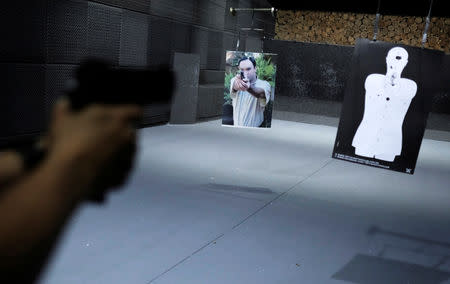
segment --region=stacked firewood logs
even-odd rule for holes
[[[299,11],[280,10],[277,15],[275,39],[305,42],[324,43],[342,45],[354,45],[356,37],[373,39],[375,15],[371,14],[327,12]],[[379,26],[377,38],[378,40],[415,46],[421,46],[422,35],[425,27],[425,17],[403,16],[381,15],[379,22]],[[425,48],[440,50],[450,53],[450,18],[432,17]]]

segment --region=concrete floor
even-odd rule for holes
[[[110,195],[105,206],[85,205],[74,215],[49,266],[40,283],[64,284],[81,283],[109,284],[122,283],[210,283],[357,283],[361,284],[400,283],[450,283],[450,142],[424,139],[415,174],[411,175],[330,159],[337,128],[333,127],[278,120],[272,121],[272,129],[249,129],[220,127],[220,119],[191,125],[166,125],[140,130],[140,148],[135,169],[124,189]]]

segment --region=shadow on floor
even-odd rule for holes
[[[347,264],[331,278],[361,284],[397,284],[401,283],[428,284],[438,284],[450,278],[450,273],[432,268],[400,261],[387,259],[376,256],[373,256],[358,254]]]
[[[450,260],[450,255],[448,251],[450,247],[449,243],[431,240],[403,233],[386,230],[380,228],[376,226],[371,226],[367,232],[371,239],[378,239],[379,245],[376,253],[372,255],[358,254],[351,259],[344,267],[331,277],[335,279],[361,284],[376,284],[380,283],[387,284],[407,283],[422,284],[438,284],[450,279],[450,272],[442,270]],[[427,264],[411,263],[419,260],[428,259]],[[440,246],[439,253],[432,249]]]
[[[258,187],[254,187],[240,186],[235,185],[215,184],[211,183],[201,186],[210,190],[214,190],[230,192],[252,193],[257,194],[273,194],[275,193],[271,190],[267,188]]]

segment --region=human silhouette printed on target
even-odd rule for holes
[[[387,68],[386,74],[372,74],[368,75],[365,81],[365,102],[363,118],[353,138],[352,144],[355,148],[355,154],[361,156],[392,162],[396,156],[400,155],[402,148],[402,127],[405,116],[409,108],[410,104],[416,93],[417,89],[417,84],[411,79],[401,78],[401,74],[408,62],[408,53],[403,47],[393,47],[388,53],[386,58]]]

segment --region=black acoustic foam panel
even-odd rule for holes
[[[47,120],[49,118],[54,104],[59,97],[64,94],[67,89],[67,82],[72,79],[73,81],[77,65],[66,65],[52,64],[48,64],[46,67],[45,85],[44,106],[44,115]]]
[[[150,5],[150,0],[123,0],[120,5],[121,5],[122,8],[129,10],[136,11],[148,14],[149,13]]]
[[[150,20],[149,36],[148,61],[149,65],[170,64],[171,58],[171,48],[172,37],[171,33],[172,31],[172,23],[170,20],[152,16],[151,15]]]
[[[198,90],[200,58],[197,54],[174,53],[173,66],[173,70],[175,74],[176,82],[176,88],[172,102],[170,121],[171,124],[186,124],[195,123],[197,118],[197,110],[199,90]]]
[[[175,21],[172,25],[171,30],[172,28],[171,37],[172,37],[171,42],[171,46],[172,52],[174,52],[189,53],[191,44],[190,43],[192,31],[192,29],[191,25],[176,23]]]
[[[310,98],[335,101],[343,101],[344,93],[344,86],[350,70],[350,63],[354,48],[350,46],[339,46],[323,44],[292,42],[293,41],[264,40],[264,51],[267,52],[278,54],[278,66],[283,68],[277,68],[277,75],[276,94],[296,98]]]
[[[136,11],[149,14],[150,4],[150,0],[92,0],[89,2],[94,2],[102,4],[109,6],[127,9],[127,10]]]
[[[236,43],[238,38],[237,35],[232,34],[228,33],[223,33],[223,46],[224,50],[236,50]]]
[[[225,15],[224,22],[224,29],[227,30],[235,30],[236,28],[237,17],[232,15],[230,12],[229,13],[231,7],[235,7],[234,8],[238,7],[237,5],[238,1],[236,0],[229,0],[224,3],[226,5],[225,10],[224,17]]]
[[[48,48],[47,55],[47,63],[72,63],[77,64],[87,55],[87,20],[88,4],[86,1],[78,0],[49,0],[48,5],[48,25],[47,44]]]
[[[177,4],[171,9],[173,14],[172,16],[179,21],[187,23],[193,23],[194,12],[196,8],[195,4],[199,1],[181,0],[177,0],[179,1],[173,1]]]
[[[207,53],[208,55],[207,60],[206,69],[215,70],[219,70],[221,66],[222,53],[224,52],[223,45],[223,32],[209,31],[208,34],[208,46]]]
[[[262,52],[263,48],[263,46],[261,38],[252,36],[250,36],[246,38],[246,51],[261,52]]]
[[[88,40],[87,44],[88,48],[88,56],[101,58],[109,61],[113,64],[118,65],[119,61],[120,43],[121,20],[122,14],[122,9],[91,2],[88,2]]]
[[[102,4],[109,6],[118,7],[122,6],[121,5],[122,0],[91,0],[88,2],[96,3],[94,2]]]
[[[195,53],[200,55],[200,69],[206,69],[207,65],[208,57],[208,30],[207,30],[203,28],[194,27],[192,30],[191,49],[191,53]]]
[[[25,3],[18,1],[4,1],[0,10],[0,62],[42,63],[45,61],[45,46],[46,24],[46,0],[32,0]]]
[[[450,114],[450,54],[446,54],[443,64],[443,71],[441,75],[440,81],[442,82],[442,86],[440,88],[437,92],[433,94],[433,98],[432,111],[437,113],[441,113]]]
[[[122,18],[122,24],[120,42],[120,50],[119,65],[124,66],[145,66],[147,62],[149,27],[149,16],[141,13],[124,10]]]
[[[45,86],[45,70],[44,65],[38,64],[22,64],[2,63],[0,66],[0,74],[2,81],[2,94],[0,104],[0,137],[14,136],[42,131],[44,127],[44,105],[43,101]]]
[[[172,107],[168,104],[163,104],[159,105],[148,105],[144,107],[143,119],[142,120],[142,125],[149,125],[162,123],[166,123],[169,121],[170,115],[170,107]]]
[[[150,4],[150,14],[156,16],[173,19],[175,17],[176,11],[175,11],[177,4],[177,0],[152,0]]]
[[[226,3],[223,1],[198,1],[197,6],[194,12],[194,17],[195,23],[205,27],[213,28],[214,29],[223,30],[225,25],[225,13],[230,11],[225,11],[226,7]]]

